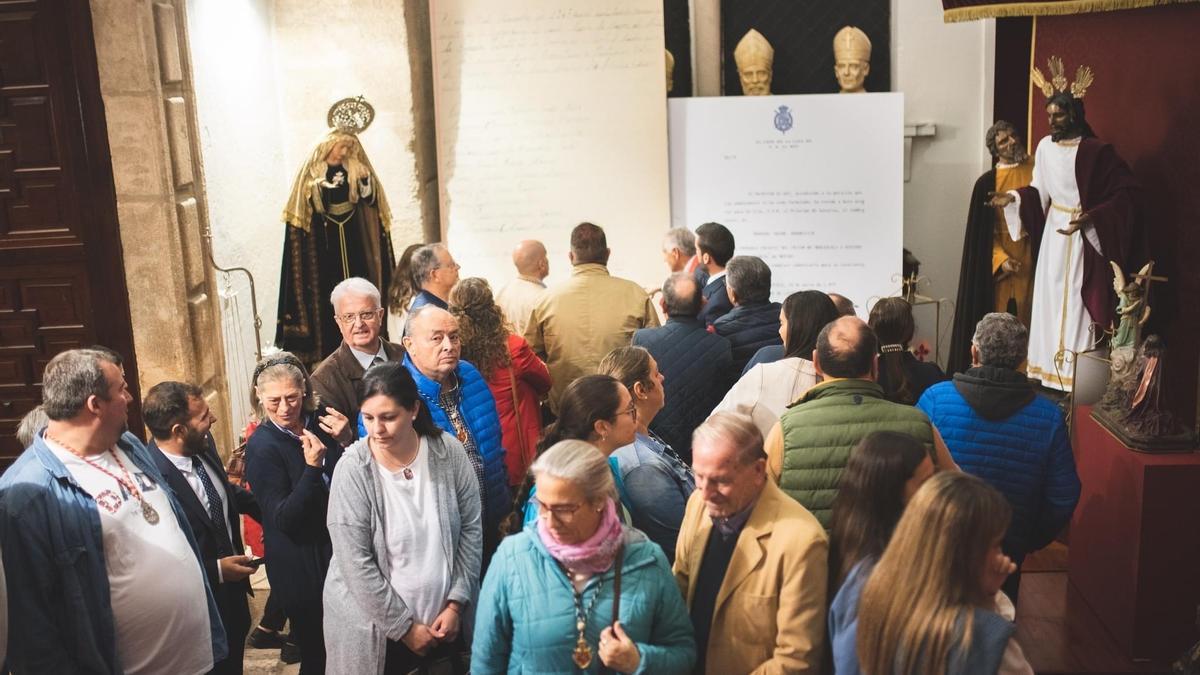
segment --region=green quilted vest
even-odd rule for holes
[[[831,509],[841,475],[852,449],[862,438],[875,431],[891,431],[909,434],[923,442],[933,457],[933,431],[927,416],[915,407],[893,403],[884,399],[881,387],[873,382],[856,379],[844,379],[822,383],[812,388],[780,417],[784,447],[780,487],[810,511],[827,530],[830,525]]]

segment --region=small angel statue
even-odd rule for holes
[[[1151,313],[1150,307],[1145,302],[1145,280],[1150,277],[1151,263],[1147,263],[1132,279],[1127,281],[1120,266],[1115,262],[1110,261],[1114,274],[1114,287],[1119,299],[1116,312],[1120,320],[1109,346],[1113,350],[1123,347],[1136,348],[1140,340],[1140,333]]]

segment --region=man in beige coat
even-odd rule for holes
[[[585,222],[572,229],[570,259],[573,268],[570,280],[547,291],[533,307],[524,335],[532,350],[545,360],[553,381],[549,399],[552,411],[557,412],[558,400],[566,386],[579,377],[595,373],[601,359],[615,348],[629,345],[634,331],[641,328],[659,326],[659,319],[646,292],[635,282],[611,276],[606,268],[609,254],[604,231],[596,225]]]
[[[687,601],[695,633],[699,673],[820,673],[825,631],[828,539],[816,518],[767,479],[762,434],[747,415],[717,412],[696,429],[692,447],[697,489],[689,499],[677,543],[673,573]]]
[[[512,259],[518,275],[500,288],[495,297],[495,302],[501,309],[518,334],[524,334],[532,308],[546,291],[545,279],[549,274],[549,263],[546,249],[539,240],[523,240],[514,249]]]

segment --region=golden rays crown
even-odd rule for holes
[[[1047,63],[1051,77],[1048,81],[1045,76],[1037,66],[1033,66],[1031,72],[1031,79],[1034,85],[1038,87],[1047,98],[1058,92],[1069,92],[1074,98],[1082,99],[1090,86],[1094,81],[1094,74],[1090,66],[1080,65],[1076,72],[1074,81],[1069,84],[1066,77],[1062,60],[1057,56],[1049,56]]]

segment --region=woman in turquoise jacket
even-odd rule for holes
[[[539,457],[531,468],[537,480],[538,494],[533,499],[541,515],[520,533],[503,540],[486,575],[477,608],[471,668],[475,675],[498,673],[597,673],[604,669],[623,673],[690,674],[695,662],[695,646],[688,611],[661,549],[638,531],[621,524],[616,514],[615,489],[607,458],[591,444],[576,440],[559,442]]]

